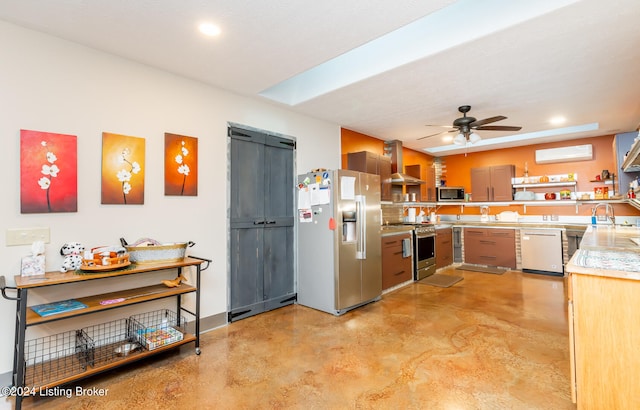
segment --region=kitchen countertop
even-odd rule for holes
[[[582,230],[591,225],[587,224],[560,222],[519,222],[511,221],[507,222],[495,221],[482,222],[478,221],[455,221],[445,220],[436,224],[426,223],[422,225],[433,225],[436,229],[443,229],[455,227],[492,228],[518,229],[525,228],[548,229],[575,229]],[[410,230],[419,224],[412,225],[400,224],[390,224],[386,225],[382,225],[382,232],[385,233],[392,231],[399,231]]]
[[[558,229],[580,229],[585,228],[590,225],[584,224],[561,222],[522,222],[508,221],[510,222],[494,221],[483,222],[477,221],[444,221],[440,224],[436,224],[436,230],[440,225],[444,225],[447,227],[461,226],[462,227],[472,227],[479,228],[481,227],[519,229],[523,228]]]
[[[640,280],[640,247],[629,238],[640,238],[640,228],[615,226],[615,228],[608,226],[588,226],[579,248],[564,269],[570,273],[608,277],[621,279]]]
[[[395,225],[382,225],[381,230],[381,236],[388,236],[404,234],[411,232],[415,227],[412,225],[405,225],[399,224]]]

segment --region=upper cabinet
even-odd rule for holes
[[[348,162],[347,169],[362,172],[379,175],[381,183],[381,201],[392,201],[391,170],[391,159],[386,156],[366,151],[359,151],[361,152],[349,153],[347,155],[347,160]]]
[[[628,153],[624,159],[621,169],[625,172],[633,172],[640,171],[640,145],[638,141],[634,141]],[[630,132],[632,133],[618,134],[621,135],[630,134],[638,136],[638,132]]]
[[[512,179],[515,175],[515,165],[500,165],[495,166],[476,168],[471,168],[471,185],[472,201],[476,202],[499,201],[513,201],[513,195]]]
[[[613,146],[614,157],[616,166],[616,178],[620,193],[624,193],[629,188],[629,184],[639,175],[635,173],[640,171],[640,144],[635,142],[636,137],[640,134],[637,132],[629,132],[615,135]]]

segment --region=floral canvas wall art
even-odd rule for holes
[[[101,188],[102,204],[144,204],[145,142],[144,138],[102,132],[102,183]]]
[[[165,133],[165,195],[170,196],[197,196],[198,182],[198,139],[194,137],[185,136],[169,133]]]
[[[76,135],[70,135],[28,130],[20,130],[20,173],[21,213],[77,212],[77,139]]]

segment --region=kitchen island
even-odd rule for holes
[[[565,269],[569,276],[568,299],[572,398],[579,409],[635,409],[640,408],[640,380],[637,373],[640,367],[640,247],[634,241],[640,237],[640,229],[633,227],[590,226],[586,231],[579,250],[574,255]]]

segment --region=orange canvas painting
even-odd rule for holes
[[[28,130],[20,130],[20,171],[21,213],[77,212],[77,136]]]
[[[198,182],[198,162],[197,147],[198,139],[194,137],[185,136],[169,133],[165,133],[165,195],[170,196],[197,196]]]
[[[102,181],[101,190],[102,204],[144,204],[145,143],[145,138],[114,134],[103,132],[102,141]]]

